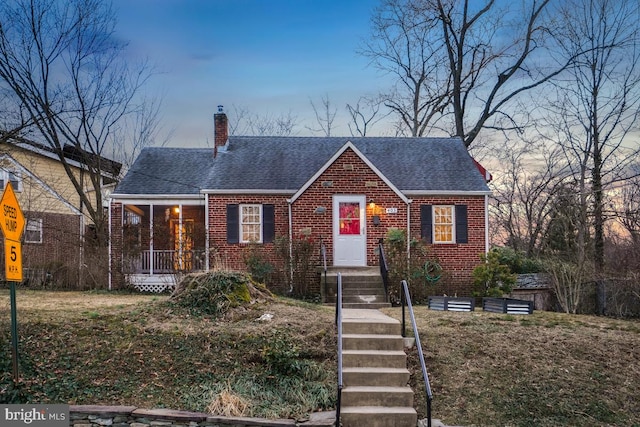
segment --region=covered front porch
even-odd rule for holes
[[[139,290],[149,292],[161,292],[174,287],[179,277],[186,273],[208,269],[206,219],[204,201],[200,200],[153,201],[130,201],[122,203],[122,271],[126,281]]]

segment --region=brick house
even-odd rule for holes
[[[376,266],[378,242],[393,227],[406,230],[408,235],[426,242],[438,258],[450,282],[448,289],[469,294],[471,271],[479,262],[479,254],[488,250],[487,211],[489,191],[485,178],[459,138],[242,137],[228,136],[226,115],[221,110],[215,116],[215,145],[214,149],[145,148],[112,195],[110,220],[112,265],[111,286],[116,289],[128,281],[142,290],[160,291],[175,284],[175,270],[209,269],[220,258],[229,266],[243,269],[243,253],[250,244],[259,245],[266,254],[274,253],[277,236],[315,236],[326,244],[327,263],[332,266]]]

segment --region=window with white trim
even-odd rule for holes
[[[455,243],[455,213],[454,206],[443,206],[433,205],[433,243]]]
[[[11,182],[14,192],[22,192],[22,184],[21,173],[18,171],[5,170],[3,168],[0,172],[0,186],[3,191],[7,182]]]
[[[251,205],[240,205],[240,243],[248,243],[252,242],[257,243],[262,243],[262,205],[258,204]]]
[[[38,218],[36,219],[28,219],[26,223],[25,230],[24,239],[25,243],[42,243],[43,223],[42,219]]]

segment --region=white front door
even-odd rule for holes
[[[353,195],[335,195],[333,198],[333,230],[334,266],[366,266],[366,237],[365,196]]]

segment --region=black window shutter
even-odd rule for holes
[[[456,243],[468,243],[468,230],[467,209],[467,205],[456,205],[455,208],[456,235]]]
[[[421,238],[427,243],[432,243],[432,205],[421,205],[420,208],[421,235]]]
[[[275,233],[275,212],[274,205],[268,204],[262,205],[263,225],[263,243],[271,243],[274,241]]]
[[[227,243],[234,244],[239,243],[239,204],[228,204],[227,207]]]

